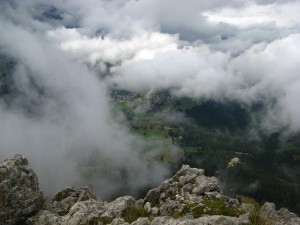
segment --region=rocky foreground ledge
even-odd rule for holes
[[[248,224],[261,225],[278,225],[282,224],[293,225],[300,225],[300,218],[286,209],[276,211],[274,203],[266,203],[261,207],[248,199],[247,203],[242,203],[235,199],[223,195],[217,178],[205,176],[202,169],[191,168],[185,164],[171,179],[166,180],[156,188],[149,191],[145,198],[137,200],[130,196],[121,197],[111,202],[98,200],[93,192],[86,187],[72,188],[67,188],[56,193],[51,203],[47,203],[38,186],[38,179],[33,170],[29,167],[28,161],[23,155],[16,155],[0,163],[0,225],[91,225],[102,225],[106,224],[117,225],[199,225],[244,225]]]

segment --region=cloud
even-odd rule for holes
[[[142,92],[164,89],[170,89],[173,95],[220,100],[233,100],[249,104],[259,101],[265,103],[266,117],[263,126],[269,130],[288,128],[294,132],[300,131],[300,123],[297,117],[300,112],[297,102],[299,94],[299,23],[298,10],[300,6],[298,1],[229,1],[132,0],[100,1],[96,0],[72,1],[55,0],[50,2],[33,0],[27,1],[2,1],[0,20],[0,51],[16,61],[16,66],[12,76],[18,91],[9,104],[1,100],[0,109],[0,156],[5,157],[12,153],[21,153],[28,155],[40,176],[42,185],[54,191],[63,186],[81,183],[81,170],[100,194],[107,196],[125,184],[133,191],[161,180],[168,171],[165,165],[149,162],[151,155],[139,154],[146,144],[130,133],[113,114],[109,103],[108,90],[115,87]],[[108,165],[114,169],[108,170]],[[87,164],[94,165],[88,168]]]
[[[33,30],[8,20],[1,20],[0,25],[2,32],[0,36],[0,48],[3,53],[17,62],[15,69],[10,75],[16,84],[17,94],[13,93],[9,103],[1,102],[0,107],[0,121],[1,125],[0,138],[1,159],[16,153],[22,153],[29,158],[30,162],[37,172],[39,176],[42,189],[49,193],[56,191],[64,186],[90,184],[100,196],[107,199],[117,191],[123,190],[124,186],[128,186],[128,192],[133,193],[146,186],[159,182],[169,173],[166,165],[151,160],[152,156],[141,153],[146,143],[134,136],[114,118],[107,94],[106,86],[99,80],[95,72],[91,71],[86,65],[76,62],[66,53],[61,50],[57,44],[48,39],[47,33]]]
[[[226,99],[232,99],[251,104],[255,102],[262,101],[269,107],[269,116],[275,112],[280,114],[281,120],[276,119],[277,123],[272,122],[273,126],[278,125],[279,121],[285,121],[280,126],[288,126],[293,127],[293,130],[299,130],[300,127],[294,128],[298,123],[298,119],[291,115],[296,115],[295,111],[298,107],[294,107],[287,106],[287,102],[291,104],[295,99],[295,92],[299,87],[299,53],[298,49],[294,47],[299,43],[300,34],[293,34],[269,43],[262,43],[254,45],[244,52],[236,57],[232,57],[228,54],[222,52],[211,50],[208,46],[179,48],[161,52],[157,49],[150,59],[133,59],[125,62],[120,66],[115,68],[115,74],[107,81],[118,86],[129,90],[144,91],[156,90],[164,88],[168,88],[172,90],[174,94],[196,98],[206,97],[219,100]]]

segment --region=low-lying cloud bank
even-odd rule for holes
[[[108,90],[113,87],[143,92],[169,88],[174,95],[221,100],[234,100],[249,104],[262,101],[267,109],[264,127],[270,130],[287,128],[292,132],[299,132],[300,126],[298,99],[300,95],[300,46],[299,1],[195,1],[122,0],[110,1],[99,0],[77,1],[19,1],[1,1],[0,6],[0,52],[16,60],[16,65],[13,76],[19,94],[11,98],[10,104],[0,101],[0,154],[3,158],[12,153],[21,153],[29,156],[38,173],[44,188],[53,191],[67,185],[75,185],[81,183],[82,175],[75,168],[91,164],[91,168],[82,170],[102,196],[108,196],[125,185],[128,189],[135,190],[161,180],[169,172],[164,165],[147,161],[150,157],[140,153],[145,143],[129,133],[114,117],[109,104]]]

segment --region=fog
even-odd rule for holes
[[[113,111],[108,94],[112,87],[145,93],[168,88],[174,96],[182,96],[220,100],[233,100],[248,104],[263,102],[265,109],[264,129],[272,131],[285,127],[290,132],[300,132],[300,108],[298,101],[300,94],[300,32],[300,1],[234,1],[195,1],[122,0],[108,1],[101,0],[75,1],[56,0],[52,1],[14,1],[0,2],[0,52],[13,60],[16,64],[12,76],[18,93],[9,99],[9,103],[0,100],[0,159],[19,152],[27,156],[38,174],[42,188],[47,193],[51,193],[65,186],[79,185],[88,183],[102,198],[108,198],[125,186],[132,192],[159,182],[169,174],[168,166],[151,160],[152,155],[142,153],[146,143],[127,129]]]

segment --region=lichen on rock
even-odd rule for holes
[[[38,180],[37,176],[33,170],[29,167],[28,160],[24,156],[17,154],[5,160],[0,166],[0,224],[6,225],[15,224],[19,222],[24,220],[41,209],[43,205],[45,200],[43,194],[39,189]]]

